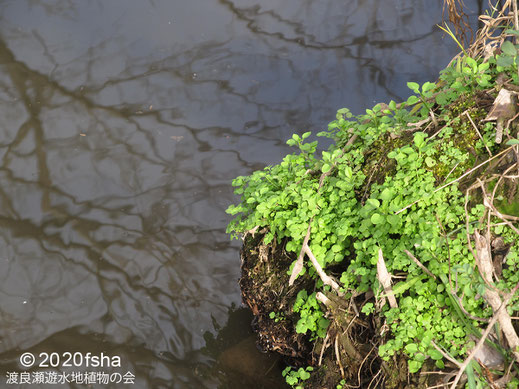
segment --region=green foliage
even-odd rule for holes
[[[461,95],[467,93],[473,93],[475,90],[487,88],[492,84],[498,72],[496,66],[491,66],[496,60],[483,63],[479,63],[475,60],[469,57],[459,58],[449,67],[440,72],[440,80],[448,84],[449,88],[445,88],[442,92],[437,95],[436,102],[441,105],[453,101]]]
[[[517,51],[519,46],[515,45],[511,41],[506,41],[502,43],[501,49],[502,53],[496,57],[496,64],[498,67],[505,68],[513,67],[514,65],[517,66],[516,59],[517,61]],[[517,34],[517,31],[509,30],[507,31],[512,32]]]
[[[296,332],[305,334],[309,331],[319,337],[324,338],[329,324],[329,321],[324,317],[314,293],[309,296],[305,290],[301,290],[298,295],[292,311],[299,313],[300,317],[296,325]]]
[[[313,372],[313,367],[302,368],[302,367],[296,370],[291,367],[288,367],[283,370],[282,374],[285,378],[286,382],[294,388],[297,389],[303,389],[304,381],[309,380],[312,370]]]
[[[434,89],[436,88],[436,84],[429,82],[424,83],[421,88],[418,83],[412,82],[408,82],[407,85],[412,91],[420,96],[420,99],[426,111],[424,111],[425,115],[431,108],[427,101],[428,99],[432,97]]]
[[[409,371],[416,373],[427,359],[433,360],[438,368],[444,368],[443,356],[432,345],[433,341],[453,357],[463,358],[467,351],[469,333],[478,333],[480,324],[466,318],[452,294],[459,296],[464,309],[473,316],[488,318],[492,313],[480,297],[485,290],[480,276],[474,269],[474,259],[467,248],[464,197],[456,182],[440,189],[442,184],[457,178],[474,165],[475,157],[466,151],[470,147],[480,154],[486,153],[485,146],[495,151],[494,124],[480,121],[486,114],[474,106],[475,92],[492,85],[498,73],[506,71],[510,78],[516,70],[515,62],[503,67],[501,56],[513,55],[508,43],[500,56],[484,63],[465,57],[443,71],[439,83],[407,83],[415,94],[399,105],[392,101],[386,106],[378,105],[355,117],[348,109],[341,109],[325,131],[318,134],[335,141],[327,150],[316,156],[317,142],[306,143],[310,133],[293,136],[287,143],[299,150],[285,157],[281,163],[233,180],[234,192],[241,196],[241,204],[229,206],[228,212],[237,217],[228,225],[228,231],[236,236],[257,226],[268,227],[269,232],[264,238],[265,244],[274,239],[286,242],[286,251],[298,254],[311,221],[310,248],[323,269],[339,271],[340,282],[345,291],[355,289],[359,292],[379,290],[376,265],[380,248],[390,274],[405,274],[405,278],[393,286],[399,308],[384,307],[384,313],[392,335],[379,349],[379,354],[386,360],[399,351],[409,356]],[[325,336],[328,325],[314,293],[300,290],[293,309],[300,317],[296,326],[297,333],[310,334],[312,339]],[[508,256],[501,289],[510,289],[519,279],[519,252],[514,244]],[[426,119],[433,108],[441,129],[433,136],[425,132],[409,132],[409,124]],[[469,208],[469,233],[473,233],[484,210],[480,204]],[[298,371],[284,370],[290,385],[299,385],[306,375]],[[515,238],[507,225],[498,225],[493,230],[510,243]],[[323,286],[312,266],[307,264],[302,272],[315,279],[315,291]],[[409,250],[437,278],[429,277],[404,251]],[[374,313],[374,304],[368,303],[361,308],[364,315]],[[479,125],[482,141],[466,115]],[[452,290],[447,276],[449,272],[458,289]],[[519,309],[519,297],[510,303],[513,310]],[[353,145],[346,145],[352,135],[359,137]],[[323,173],[327,173],[321,188],[319,182]],[[383,171],[377,179],[371,178],[378,171]]]
[[[269,318],[273,320],[277,323],[282,321],[285,320],[285,317],[283,313],[271,312],[270,311]]]

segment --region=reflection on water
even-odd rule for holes
[[[422,0],[346,0],[268,0],[132,1],[124,0],[79,2],[18,0],[3,2],[0,11],[0,350],[1,386],[7,372],[23,371],[17,357],[24,352],[108,352],[122,358],[122,373],[129,371],[136,375],[136,388],[205,388],[242,387],[221,377],[248,373],[231,369],[234,354],[250,349],[248,316],[239,321],[245,332],[236,332],[235,343],[205,342],[228,322],[230,307],[240,304],[238,242],[230,242],[224,230],[229,219],[223,210],[234,200],[229,180],[280,160],[288,150],[283,141],[294,131],[319,131],[343,105],[358,113],[375,102],[407,96],[405,82],[431,80],[457,50],[449,39],[444,39],[434,24],[441,22],[441,4]],[[465,1],[474,14],[482,1]],[[80,387],[71,383],[60,387]],[[121,387],[114,384],[97,387]]]

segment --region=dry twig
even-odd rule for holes
[[[492,157],[492,154],[485,141],[477,127],[472,119],[468,113],[468,111],[465,111],[464,113],[467,117],[472,125],[474,129],[483,143],[490,157]]]
[[[492,330],[494,326],[499,319],[503,312],[506,312],[506,307],[508,303],[515,293],[519,287],[519,282],[511,292],[502,302],[498,309],[494,311],[495,313],[492,319],[485,330],[480,339],[472,351],[462,364],[450,388],[455,389],[460,379],[466,368],[473,358],[483,345],[486,339]],[[517,352],[513,353],[516,354]]]
[[[383,254],[380,248],[378,252],[377,271],[377,277],[379,281],[383,288],[391,308],[397,308],[398,306],[397,302],[391,287],[391,276],[388,271],[384,261]]]
[[[431,277],[436,280],[437,278],[434,274],[421,263],[413,254],[406,249],[406,250],[403,251],[425,272]]]

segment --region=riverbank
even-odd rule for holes
[[[234,180],[235,192],[241,196],[241,203],[227,210],[238,217],[228,226],[228,232],[243,237],[241,286],[244,301],[254,312],[260,347],[283,354],[289,367],[283,373],[292,387],[376,387],[397,388],[454,387],[461,382],[471,387],[498,385],[516,387],[515,364],[519,361],[517,329],[519,266],[518,138],[516,128],[518,79],[516,38],[519,34],[514,4],[509,2],[492,17],[481,17],[486,26],[478,32],[476,42],[457,56],[434,83],[407,83],[413,93],[405,102],[380,104],[355,117],[347,108],[339,110],[336,118],[320,136],[334,140],[328,151],[316,154],[317,141],[307,142],[311,134],[295,135],[287,143],[299,150],[286,156],[282,163]],[[500,29],[507,22],[509,29]]]

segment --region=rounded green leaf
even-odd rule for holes
[[[424,145],[426,136],[427,136],[425,133],[421,132],[416,132],[414,136],[414,142],[417,147],[420,148]]]
[[[406,100],[407,105],[412,105],[417,103],[418,101],[419,103],[419,99],[418,97],[413,95],[414,96],[410,96],[407,100],[407,102]]]
[[[409,372],[412,373],[416,373],[421,368],[422,364],[423,363],[414,360],[410,360],[409,363]]]
[[[387,217],[387,221],[393,226],[397,226],[401,219],[399,215],[390,215]]]
[[[353,175],[353,171],[351,167],[350,166],[346,166],[344,171],[347,178],[350,179],[351,179]]]
[[[426,165],[431,168],[432,167],[436,165],[436,161],[432,158],[430,157],[426,157],[425,160]]]
[[[505,55],[500,55],[497,59],[496,64],[499,66],[504,67],[508,67],[514,64],[514,57]]]
[[[406,352],[411,355],[412,354],[416,353],[418,351],[418,347],[415,343],[411,343],[405,346],[405,348]]]
[[[375,208],[377,208],[381,205],[380,204],[379,200],[370,198],[370,199],[367,200],[367,203]]]
[[[377,213],[376,213],[371,216],[371,222],[376,225],[384,222],[385,219],[384,216]]]
[[[418,93],[419,93],[419,84],[415,82],[407,82],[407,84],[408,88],[412,90],[413,92]]]
[[[427,82],[422,86],[422,90],[424,93],[433,89],[436,87],[436,84],[431,82]]]
[[[331,165],[327,163],[325,163],[324,165],[323,163],[322,169],[321,169],[323,173],[325,173],[331,170]]]
[[[389,189],[390,188],[385,188],[381,193],[379,197],[384,201],[388,201],[392,199],[394,195],[393,190]]]
[[[299,372],[299,375],[302,380],[306,380],[310,377],[310,373],[306,372],[304,369],[300,368],[298,372]]]
[[[477,63],[473,58],[467,57],[466,56],[465,60],[468,65],[474,69],[475,68],[477,68]]]
[[[513,43],[509,41],[506,41],[502,44],[501,49],[506,55],[513,56],[517,55],[517,50]]]
[[[436,360],[440,360],[444,357],[443,356],[439,351],[435,349],[431,349],[430,351],[429,349],[429,355],[432,359],[436,361]]]

